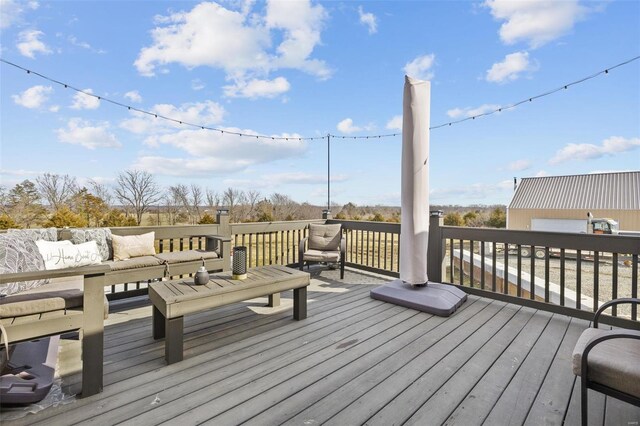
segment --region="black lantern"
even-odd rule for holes
[[[246,254],[247,248],[244,246],[239,246],[233,248],[233,256],[232,277],[233,279],[242,280],[247,278],[247,273],[246,260],[247,262]]]

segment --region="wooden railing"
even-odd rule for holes
[[[602,303],[620,297],[637,297],[640,245],[640,238],[627,236],[561,233],[443,226],[441,218],[432,217],[430,227],[429,254],[429,279],[463,286],[469,292],[554,311],[582,318],[589,319]],[[639,320],[636,306],[629,308],[612,308],[611,316]]]
[[[276,264],[281,265],[293,265],[298,263],[298,249],[300,241],[308,235],[308,224],[313,223],[325,223],[324,219],[310,220],[275,222],[246,223],[230,224],[231,230],[232,246],[247,246],[247,267]]]
[[[385,273],[391,276],[399,276],[399,257],[400,223],[376,222],[336,220],[329,219],[327,223],[341,224],[346,241],[346,265],[362,269]]]

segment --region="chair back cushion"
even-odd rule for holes
[[[333,251],[340,250],[341,232],[341,225],[339,224],[326,225],[314,224],[309,224],[309,249],[324,251]]]

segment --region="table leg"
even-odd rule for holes
[[[280,293],[276,293],[268,296],[268,307],[276,307],[280,306]]]
[[[153,309],[152,325],[153,333],[153,338],[157,340],[165,337],[165,317],[156,307],[154,304]]]
[[[307,287],[300,288],[293,289],[293,308],[294,316],[293,314],[295,320],[301,320],[307,318]]]
[[[165,319],[165,329],[166,333],[165,342],[165,359],[168,365],[177,362],[182,361],[183,357],[183,316],[169,319]]]

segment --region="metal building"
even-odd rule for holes
[[[640,170],[629,172],[607,173],[580,175],[522,178],[507,209],[507,228],[517,230],[531,230],[532,219],[585,219],[590,211],[595,218],[610,218],[618,221],[620,230],[640,231]]]

